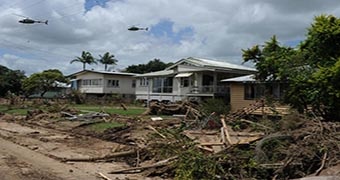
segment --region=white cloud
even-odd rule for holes
[[[290,0],[282,1],[264,0],[260,1],[238,0],[217,0],[213,1],[193,0],[132,0],[108,1],[104,7],[96,6],[85,13],[84,0],[48,0],[43,1],[37,0],[28,1],[20,0],[0,0],[0,56],[0,64],[11,68],[24,70],[29,74],[51,68],[58,68],[67,75],[82,69],[81,64],[69,64],[71,60],[80,55],[83,50],[91,52],[95,57],[106,52],[114,54],[119,61],[116,68],[121,69],[133,64],[145,63],[157,57],[166,62],[178,60],[185,57],[194,56],[232,61],[241,64],[241,49],[245,49],[257,43],[262,43],[275,34],[281,42],[295,41],[303,39],[307,28],[312,22],[315,15],[328,14],[340,15],[340,4],[335,1],[311,0]],[[177,34],[187,27],[193,31],[177,41],[173,41],[166,36],[156,36],[148,32],[143,31],[131,32],[126,29],[133,25],[144,27],[153,27],[165,19],[173,22],[172,31]],[[49,25],[41,24],[26,25],[17,23],[21,18],[13,14],[19,14],[39,20],[49,20]],[[88,68],[102,69],[102,65],[95,65]],[[151,32],[158,30],[153,28]]]

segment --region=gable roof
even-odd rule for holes
[[[181,64],[190,64],[195,66],[207,68],[226,69],[238,70],[245,71],[249,71],[256,72],[256,69],[248,67],[242,65],[232,64],[233,63],[219,61],[206,59],[201,58],[187,57],[189,58],[182,59],[178,61],[174,64],[166,69],[167,70],[171,69]]]
[[[172,70],[163,70],[161,71],[157,71],[143,74],[139,74],[135,76],[137,77],[148,77],[161,76],[165,76],[174,74],[174,71]]]
[[[139,75],[135,73],[131,73],[117,72],[103,71],[87,70],[83,70],[69,75],[66,77],[71,77],[76,76],[89,72],[100,74],[106,74],[115,75],[130,76],[134,76]]]
[[[256,81],[255,76],[254,74],[250,74],[252,75],[247,75],[238,77],[225,79],[221,80],[221,82],[254,82]]]

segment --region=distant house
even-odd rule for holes
[[[231,111],[235,111],[244,108],[249,107],[249,105],[253,104],[258,100],[264,97],[268,98],[272,98],[273,100],[277,100],[281,98],[283,94],[283,85],[278,83],[266,83],[255,80],[255,75],[248,75],[244,76],[225,79],[220,82],[223,82],[230,87],[230,99]]]
[[[136,85],[135,78],[134,76],[138,74],[130,73],[116,72],[100,71],[88,70],[84,70],[70,75],[67,77],[71,77],[71,85],[72,89],[75,89],[90,96],[102,96],[106,94],[119,94],[125,97],[134,98]]]
[[[228,98],[229,94],[229,88],[226,84],[221,82],[222,79],[236,77],[251,74],[257,71],[255,69],[230,63],[205,59],[189,57],[178,61],[178,62],[162,71],[153,72],[144,74],[136,75],[136,99],[149,101],[153,100],[160,101],[168,101],[172,102],[186,100],[186,99],[191,100],[199,101],[206,98],[210,98],[219,97]]]

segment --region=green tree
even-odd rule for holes
[[[35,73],[31,75],[31,76],[23,80],[23,91],[24,89],[26,95],[29,95],[33,93],[37,93],[39,92],[41,97],[43,97],[46,92],[56,87],[56,82],[62,82],[66,84],[67,80],[63,74],[59,70],[55,69],[49,69],[51,70],[46,70],[40,73]]]
[[[107,66],[110,65],[117,65],[115,64],[119,61],[113,57],[115,57],[114,55],[109,53],[110,52],[106,52],[103,56],[99,55],[100,59],[97,61],[100,62],[100,63],[105,65],[105,71],[107,71]]]
[[[125,72],[134,73],[140,73],[140,74],[152,72],[163,70],[168,67],[174,64],[172,63],[165,63],[163,62],[159,59],[155,59],[150,61],[146,64],[141,64],[128,66],[125,71]]]
[[[93,64],[97,64],[97,61],[96,63],[95,59],[90,52],[88,52],[82,51],[82,53],[80,57],[75,57],[77,58],[70,61],[71,64],[75,62],[79,62],[83,64],[83,70],[87,69],[86,68],[86,64],[90,64],[89,65]]]
[[[22,91],[21,86],[21,80],[25,78],[24,72],[22,71],[16,70],[12,70],[4,66],[1,66],[0,64],[0,97],[4,97],[9,90],[12,93],[18,94]]]
[[[264,81],[278,81],[288,83],[284,100],[288,103],[297,108],[301,112],[310,107],[318,114],[329,120],[340,120],[340,111],[338,110],[340,106],[340,85],[339,87],[340,74],[340,19],[330,15],[322,15],[315,18],[313,24],[308,29],[306,39],[302,41],[298,47],[294,49],[288,47],[280,46],[275,36],[263,46],[258,45],[243,51],[243,57],[245,62],[249,61],[254,62],[258,72],[257,80]]]

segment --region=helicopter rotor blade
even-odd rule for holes
[[[21,14],[12,13],[13,15],[25,18],[29,18],[27,16],[19,15]]]

